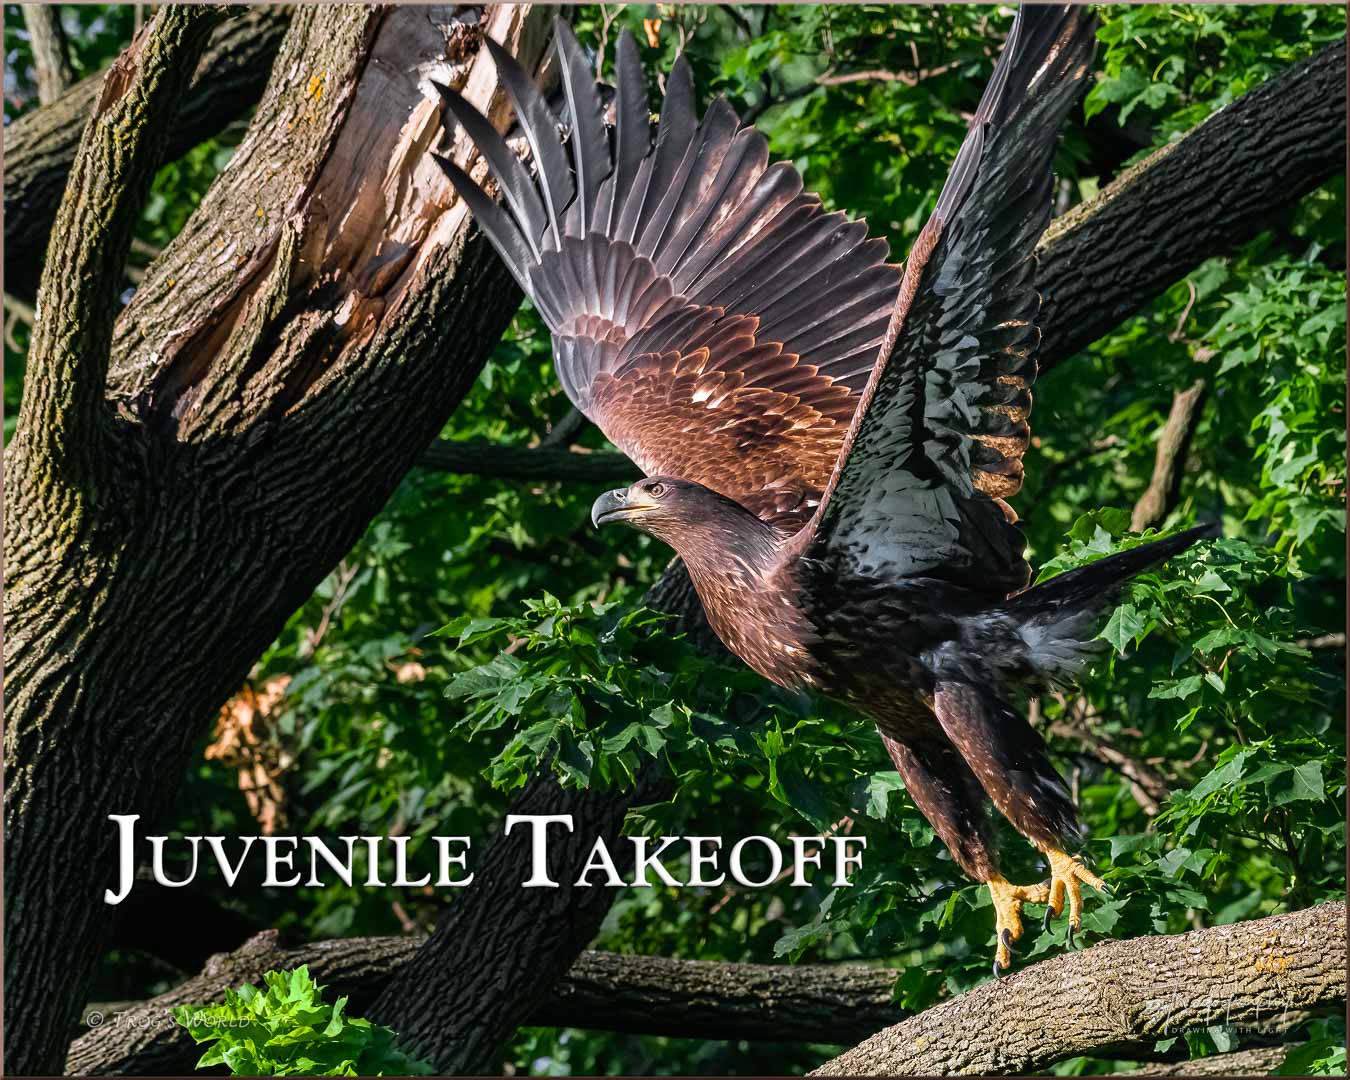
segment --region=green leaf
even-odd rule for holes
[[[1131,603],[1122,603],[1114,611],[1105,627],[1098,636],[1112,644],[1121,656],[1126,655],[1126,646],[1134,639],[1143,633],[1147,621]]]

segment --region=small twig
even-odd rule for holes
[[[17,318],[31,327],[35,324],[36,315],[33,306],[7,292],[2,295],[4,308]]]
[[[344,558],[339,564],[335,572],[337,580],[333,595],[323,607],[320,619],[316,627],[308,631],[298,651],[300,659],[306,660],[313,656],[330,627],[332,618],[345,602],[352,582],[360,570],[360,563],[350,563]]]
[[[869,81],[898,82],[911,87],[927,79],[941,75],[953,69],[954,64],[944,64],[931,69],[906,72],[877,69],[832,74],[827,73],[817,77],[816,84],[823,86],[836,86]]]
[[[1168,336],[1168,340],[1174,342],[1182,340],[1184,328],[1197,298],[1197,291],[1192,280],[1188,278],[1186,282],[1189,293],[1188,300],[1178,320],[1176,327]]]
[[[1091,757],[1112,769],[1130,782],[1132,796],[1147,816],[1158,814],[1162,802],[1170,796],[1170,788],[1162,774],[1144,762],[1129,755],[1104,736],[1089,730],[1085,725],[1071,724],[1063,720],[1057,720],[1050,725],[1049,732],[1053,735],[1075,743]]]
[[[610,28],[618,14],[618,10],[611,11],[607,5],[601,3],[600,7],[601,15],[601,25],[598,39],[597,56],[597,79],[602,78],[604,60],[606,55]]]

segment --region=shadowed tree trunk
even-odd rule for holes
[[[289,617],[355,541],[458,402],[519,303],[519,294],[425,154],[442,136],[439,106],[418,83],[431,74],[487,106],[496,86],[490,62],[477,58],[483,27],[531,60],[543,49],[542,20],[526,7],[495,7],[485,23],[441,9],[335,6],[298,9],[283,49],[293,62],[276,66],[248,135],[181,235],[160,258],[114,329],[117,284],[133,226],[183,95],[220,11],[166,5],[106,77],[57,219],[36,305],[38,313],[18,429],[7,455],[6,728],[6,1072],[56,1072],[98,956],[111,912],[101,898],[114,877],[111,813],[159,819],[175,794],[195,739]]]
[[[451,83],[504,119],[489,63],[477,56],[483,28],[532,65],[542,51],[543,20],[527,6],[450,10],[345,6],[299,8],[247,136],[187,227],[153,265],[130,307],[113,323],[122,262],[144,191],[175,130],[171,107],[184,96],[217,12],[166,6],[88,100],[98,111],[76,158],[36,304],[38,316],[18,432],[6,456],[10,496],[6,604],[7,1071],[54,1072],[100,951],[109,913],[100,896],[113,879],[111,813],[138,813],[149,826],[168,808],[196,738],[295,609],[352,544],[458,403],[518,302],[518,294],[424,155],[445,137],[425,79]],[[1147,163],[1047,240],[1077,253],[1059,271],[1047,256],[1041,278],[1066,283],[1049,291],[1046,362],[1064,358],[1084,332],[1096,336],[1297,192],[1281,170],[1257,171],[1272,130],[1299,119],[1306,137],[1281,149],[1313,184],[1341,169],[1344,151],[1343,44],[1258,91],[1260,109],[1237,103],[1167,151],[1166,165],[1201,175],[1180,204]],[[444,926],[390,984],[380,1005],[443,1070],[474,1072],[490,1066],[504,1037],[538,1007],[551,978],[567,970],[603,918],[610,890],[542,890],[527,909],[518,890],[525,850],[514,835],[495,844]],[[529,787],[517,809],[578,816],[574,842],[552,846],[560,866],[579,866],[597,833],[617,832],[631,796],[565,791],[542,779]],[[1167,258],[1135,246],[1122,257],[1107,241],[1163,218],[1172,223]],[[36,209],[29,228],[51,226]]]

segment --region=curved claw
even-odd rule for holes
[[[1066,948],[1072,948],[1074,943],[1074,925],[1072,921],[1067,924],[1066,943]]]
[[[1053,907],[1047,903],[1043,919],[1043,929],[1048,932],[1052,929],[1052,920],[1054,916]]]
[[[1045,903],[1048,898],[1048,889],[1044,886],[1016,886],[997,874],[986,883],[990,891],[996,914],[996,941],[995,968],[1001,972],[1011,966],[1013,953],[1013,943],[1019,939],[1022,933],[1021,908],[1024,903]]]

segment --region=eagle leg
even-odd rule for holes
[[[1051,919],[1062,914],[1067,903],[1069,916],[1068,921],[1067,942],[1071,947],[1074,933],[1081,928],[1081,918],[1083,906],[1080,883],[1086,883],[1099,892],[1109,895],[1109,890],[1104,881],[1087,869],[1073,856],[1057,849],[1050,849],[1045,852],[1049,860],[1051,872],[1046,919],[1047,929]]]
[[[994,974],[998,975],[1011,966],[1012,943],[1020,938],[1023,932],[1021,909],[1024,903],[1048,903],[1051,886],[1044,883],[1033,885],[1014,885],[1000,875],[994,875],[987,882],[995,909],[997,946],[993,967]]]

